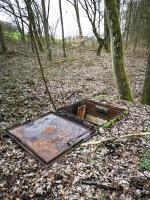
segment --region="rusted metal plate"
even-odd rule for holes
[[[29,122],[17,127],[10,128],[7,132],[9,136],[16,140],[23,148],[29,152],[40,161],[44,164],[46,165],[65,152],[91,136],[92,130],[91,130],[87,128],[62,117],[57,114],[51,112],[43,116],[32,122]]]
[[[78,102],[68,106],[58,109],[58,112],[63,112],[67,113],[70,118],[75,118],[78,123],[81,122],[81,124],[91,127],[92,124],[98,126],[100,126],[106,123],[115,118],[119,117],[125,110],[121,108],[116,107],[108,103],[94,102],[96,101],[88,100],[85,100]],[[83,106],[86,107],[85,113],[84,114],[84,118],[81,118],[78,114],[78,109]]]

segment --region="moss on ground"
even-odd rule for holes
[[[142,169],[149,170],[150,172],[150,149],[140,160],[140,165]]]

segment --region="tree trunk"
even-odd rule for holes
[[[126,34],[125,49],[127,49],[128,45],[128,39],[130,27],[131,15],[133,3],[133,0],[131,0],[131,1],[128,6],[129,6],[129,15],[128,19],[126,19],[127,21]]]
[[[143,89],[141,103],[150,105],[150,47],[149,49],[149,53],[147,65],[145,76],[144,86]]]
[[[61,21],[62,35],[62,39],[63,49],[63,53],[64,57],[66,57],[65,44],[64,30],[63,20],[62,11],[61,0],[59,0],[59,5],[60,17]]]
[[[43,52],[44,52],[44,49],[38,34],[35,22],[35,18],[34,13],[31,6],[32,1],[30,0],[25,0],[27,8],[29,23],[29,28],[30,26],[33,27],[34,34],[36,38],[37,43],[40,51]],[[32,33],[31,35],[31,41],[33,38]],[[30,27],[30,32],[31,34],[32,30]]]
[[[140,30],[141,32],[142,15],[142,13],[143,7],[142,2],[141,1],[140,6],[139,10],[140,8],[139,12],[140,14],[139,15],[138,26],[136,30],[136,35],[134,44],[133,51],[135,53],[138,41]],[[137,21],[137,18],[136,19]]]
[[[141,25],[141,16],[140,16],[138,28],[136,31],[137,35],[136,33],[135,41],[133,49],[134,54],[136,50],[136,49],[139,36]]]
[[[29,33],[31,40],[31,42],[32,52],[35,53],[35,49],[33,41],[34,38],[32,37],[34,37],[32,27],[32,26],[29,22]]]
[[[115,2],[115,0],[105,0],[105,4],[106,10],[107,19],[111,41],[112,44],[111,45],[112,50],[110,51],[112,52],[113,68],[116,85],[117,86],[120,97],[120,98],[125,100],[132,101],[132,96],[126,73],[124,64],[124,60],[122,42],[121,31],[120,29],[119,18]]]
[[[119,18],[120,18],[120,0],[116,0],[116,6]]]
[[[101,52],[104,45],[105,39],[100,38],[100,37],[97,31],[95,24],[95,22],[93,22],[92,24],[91,22],[93,32],[96,38],[98,43],[97,56],[101,55]]]
[[[7,53],[7,48],[5,42],[3,31],[1,23],[0,25],[0,42],[2,50],[3,53]]]
[[[21,23],[21,32],[20,32],[21,34],[21,38],[24,43],[26,40],[25,36],[24,25],[21,11],[20,5],[18,0],[15,0],[17,5],[18,10]]]
[[[21,29],[18,17],[15,15],[15,10],[14,6],[10,0],[8,2],[9,8],[10,8],[14,18],[14,20],[16,24],[17,28],[20,33],[21,36],[22,34],[22,29]]]
[[[45,2],[45,0],[41,0],[42,9],[43,19],[44,32],[45,36],[46,43],[47,47],[49,60],[52,60],[52,53],[50,43],[50,39],[48,25],[48,19],[46,15]]]
[[[74,6],[76,14],[77,21],[79,32],[79,36],[81,40],[83,37],[82,29],[81,26],[80,17],[78,4],[78,0],[74,0]],[[84,46],[84,43],[83,44]]]
[[[101,39],[103,40],[98,40],[98,47],[97,52],[97,56],[100,56],[101,54],[101,52],[105,42],[105,39]]]
[[[109,29],[107,21],[106,12],[105,10],[104,12],[104,37],[106,38],[107,36],[107,38],[104,44],[105,51],[108,53],[110,52],[110,42]]]

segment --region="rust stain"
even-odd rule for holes
[[[55,129],[51,127],[49,127],[45,129],[44,130],[42,133],[42,134],[47,135],[53,133],[54,133]]]
[[[86,119],[86,115],[90,115],[91,117],[96,119],[103,119],[105,124],[107,120],[108,121],[118,116],[123,112],[124,112],[124,109],[119,108],[112,105],[108,103],[103,103],[97,102],[90,100],[84,100],[73,104],[69,106],[64,107],[59,109],[59,111],[67,113],[69,113],[76,119],[78,115],[83,123],[83,121],[91,122],[93,121]],[[103,123],[92,122],[96,125],[96,124],[99,125],[99,124],[102,125]],[[85,116],[84,110],[86,107],[86,114]],[[97,120],[99,121],[101,120]]]
[[[36,140],[38,141],[34,141],[32,144],[32,150],[33,148],[35,152],[47,162],[48,162],[52,159],[57,155],[59,154],[59,151],[57,147],[56,149],[56,147],[52,142],[48,142],[43,140]]]
[[[67,145],[70,140],[78,141],[80,137],[84,138],[84,134],[86,139],[88,132],[89,136],[92,131],[89,129],[66,119],[54,113],[50,113],[45,116],[41,117],[33,122],[31,123],[27,123],[18,127],[10,129],[9,131],[9,135],[11,136],[15,136],[16,141],[27,150],[32,151],[32,155],[38,156],[39,157],[41,162],[47,164],[52,160],[67,150],[71,148],[72,147]]]

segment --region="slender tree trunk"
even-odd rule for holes
[[[34,38],[32,37],[34,37],[32,27],[30,23],[29,24],[29,33],[31,41],[32,52],[35,53],[35,49],[33,41]]]
[[[59,0],[59,6],[60,16],[61,22],[62,34],[62,38],[63,50],[63,54],[65,58],[66,56],[65,43],[64,31],[63,18],[62,13],[62,9],[61,0]]]
[[[44,49],[38,34],[35,22],[35,18],[34,13],[31,6],[32,1],[30,0],[25,0],[27,6],[28,16],[29,22],[29,26],[32,27],[33,27],[34,34],[36,38],[37,43],[40,51],[43,52],[44,52]],[[31,40],[33,39],[33,34],[31,34]],[[32,30],[30,27],[30,34],[32,31]]]
[[[100,0],[96,3],[98,4],[97,7],[99,12],[98,13],[98,32],[100,36],[101,34],[101,13],[100,12],[101,8],[100,3],[101,5],[101,1]],[[105,33],[104,32],[104,34],[105,34]]]
[[[34,8],[35,12],[34,10],[35,15],[35,19],[36,19],[35,23],[37,28],[37,30],[39,37],[42,37],[42,33],[41,22],[39,13],[38,9]]]
[[[144,86],[143,89],[141,103],[150,105],[150,47],[149,49],[149,53],[147,65],[145,76]]]
[[[18,10],[21,23],[21,37],[23,42],[27,41],[26,40],[25,36],[24,25],[22,16],[21,9],[19,3],[19,1],[17,0],[15,0],[17,5]]]
[[[103,41],[98,41],[97,56],[100,56],[102,51],[102,49],[104,45]]]
[[[139,17],[138,26],[136,30],[136,35],[134,43],[133,52],[135,53],[138,41],[140,31],[141,27],[142,18],[142,14],[143,6],[141,1],[140,6],[140,12]]]
[[[57,110],[55,103],[53,99],[50,91],[48,87],[47,81],[45,76],[43,68],[40,57],[37,45],[37,43],[36,39],[33,32],[33,42],[35,50],[37,57],[38,62],[39,64],[42,77],[45,87],[46,90],[49,97],[51,103],[55,111]],[[31,24],[31,28],[32,30],[32,26]]]
[[[78,4],[78,0],[74,0],[74,6],[77,20],[78,27],[79,31],[79,36],[81,40],[83,37],[82,29],[81,26],[80,17]],[[83,45],[84,45],[84,44],[83,43]]]
[[[7,49],[4,37],[2,25],[0,23],[0,42],[2,50],[3,53],[7,53]]]
[[[98,43],[97,56],[101,55],[101,52],[104,45],[105,39],[100,38],[100,37],[97,31],[95,24],[95,22],[91,23],[92,25],[93,32],[96,38]]]
[[[111,41],[112,45],[111,43],[112,51],[111,49],[112,54],[113,66],[114,75],[119,94],[121,99],[126,99],[124,100],[133,101],[132,96],[126,73],[125,69],[123,52],[122,41],[120,26],[119,22],[119,18],[115,2],[115,0],[105,0],[106,13],[108,22],[109,30]]]
[[[15,15],[15,10],[13,5],[11,1],[9,0],[8,0],[8,4],[10,9],[11,9],[13,15],[17,28],[20,33],[21,36],[22,34],[22,29],[21,29],[18,17]]]
[[[49,60],[52,60],[52,53],[50,43],[50,38],[48,26],[48,19],[46,15],[45,2],[45,0],[41,0],[42,9],[43,13],[42,11],[43,15],[43,21],[44,31],[46,43],[47,47]]]
[[[110,42],[109,29],[107,21],[106,12],[105,10],[104,12],[104,37],[106,38],[107,36],[107,38],[104,44],[105,51],[108,53],[110,52]]]
[[[137,31],[135,32],[137,33],[135,39],[133,50],[134,54],[136,50],[136,49],[139,36],[139,34],[141,26],[140,27],[141,23],[141,15],[140,17]]]
[[[116,0],[116,6],[118,13],[119,19],[120,17],[120,0]]]
[[[130,4],[129,5],[129,15],[128,19],[126,19],[127,21],[126,34],[125,49],[127,49],[128,43],[128,39],[130,27],[131,16],[133,3],[133,0],[131,0]]]

